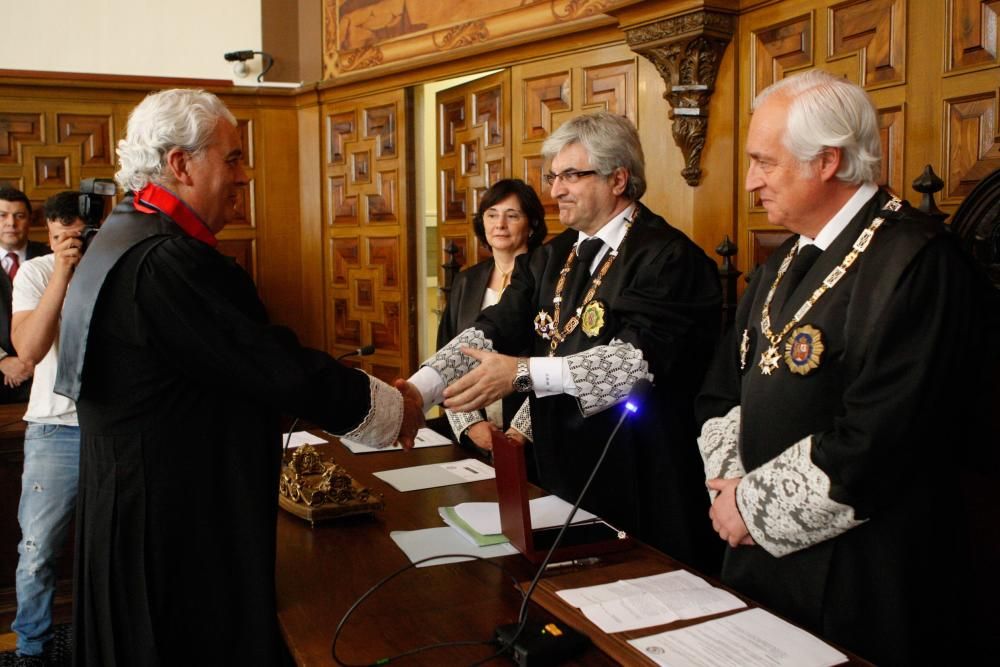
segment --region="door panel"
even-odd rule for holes
[[[550,133],[571,118],[581,114],[604,110],[624,115],[637,124],[637,56],[624,45],[616,45],[515,66],[511,71],[514,84],[512,97],[513,111],[513,175],[526,181],[538,192],[546,211],[546,220],[551,238],[565,229],[558,220],[558,209],[541,177],[546,169],[541,156],[541,146]]]
[[[488,250],[480,245],[473,232],[472,221],[484,192],[493,184],[511,174],[510,145],[510,74],[507,70],[436,93],[437,139],[438,254],[440,258],[439,266],[449,259],[445,249],[453,243],[457,250],[456,259],[462,267],[469,266],[488,256]],[[439,285],[445,285],[443,270],[439,268]]]
[[[369,344],[377,346],[374,356],[346,358],[344,362],[360,367],[386,381],[410,374],[416,367],[415,248],[412,193],[406,170],[412,163],[412,106],[410,89],[406,89],[323,105],[324,179],[324,214],[326,346],[330,354],[339,355]]]

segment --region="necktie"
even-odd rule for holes
[[[780,303],[782,308],[788,299],[822,253],[821,249],[813,244],[807,244],[801,248],[793,259],[780,284],[781,296]]]
[[[603,241],[598,238],[592,238],[580,243],[576,250],[577,255],[567,280],[567,285],[563,292],[561,311],[566,314],[560,319],[567,320],[580,304],[584,296],[591,277],[590,266],[594,258],[604,245]]]
[[[10,279],[12,282],[19,269],[19,258],[16,252],[9,252],[7,256],[10,260],[7,272]]]

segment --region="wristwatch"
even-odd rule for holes
[[[523,357],[517,359],[517,363],[516,374],[513,380],[512,384],[515,391],[521,393],[527,393],[532,391],[533,385],[529,369],[529,362],[528,358]]]

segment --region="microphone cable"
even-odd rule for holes
[[[350,617],[359,606],[379,589],[390,581],[406,571],[416,567],[422,563],[438,559],[456,557],[479,560],[499,570],[510,579],[514,588],[519,591],[517,578],[499,563],[483,557],[465,554],[441,554],[420,559],[407,564],[384,577],[368,589],[351,605],[338,624],[331,645],[331,658],[339,665],[343,667],[373,667],[387,664],[393,661],[429,650],[450,647],[483,645],[488,646],[493,645],[495,640],[456,640],[425,645],[396,654],[391,656],[380,658],[373,662],[357,663],[348,663],[340,659],[337,654],[337,643],[343,629]],[[522,599],[526,593],[521,592]]]
[[[614,438],[628,415],[636,412],[652,390],[652,383],[646,379],[641,379],[635,383],[623,408],[621,415],[606,442],[586,482],[580,492],[573,506],[524,595],[518,618],[519,625],[514,633],[506,643],[500,642],[500,648],[492,655],[471,665],[474,667],[483,664],[508,652],[515,644],[526,626],[528,618],[528,603],[554,553],[562,539],[603,462]],[[499,642],[495,639],[494,644]]]
[[[580,505],[603,462],[614,438],[628,415],[638,411],[639,407],[652,390],[652,382],[642,379],[635,383],[623,408],[622,413],[607,440],[600,455],[570,512],[526,591],[521,591],[516,578],[503,566],[483,557],[464,554],[446,554],[428,557],[408,564],[381,579],[358,598],[347,611],[337,626],[331,645],[331,657],[339,665],[346,667],[373,667],[387,664],[392,661],[428,650],[447,647],[476,645],[495,646],[499,643],[494,637],[488,640],[461,640],[424,645],[392,656],[382,658],[370,663],[348,663],[341,661],[336,652],[337,643],[343,628],[350,617],[361,603],[394,578],[421,563],[441,558],[458,557],[480,560],[500,570],[510,578],[515,589],[521,592],[522,602],[518,616],[519,625],[512,637],[490,656],[472,663],[471,667],[481,665],[507,653],[521,635],[527,623],[527,611],[530,598]]]

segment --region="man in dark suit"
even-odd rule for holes
[[[24,193],[11,187],[1,187],[0,192],[0,267],[4,269],[0,273],[0,372],[4,378],[0,388],[0,403],[26,402],[29,396],[33,366],[19,359],[10,338],[12,291],[12,280],[21,264],[28,260],[51,252],[49,246],[43,243],[28,240],[31,211],[30,201]]]

